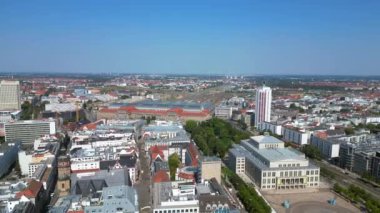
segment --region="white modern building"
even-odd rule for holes
[[[195,184],[191,183],[175,182],[163,182],[159,183],[155,183],[153,190],[153,213],[175,213],[180,212],[195,213],[199,213],[199,200],[197,199],[196,190]]]
[[[282,132],[283,140],[285,141],[294,143],[300,145],[304,145],[308,144],[309,135],[310,134],[306,131],[291,127],[284,127],[282,128]]]
[[[237,107],[228,106],[226,105],[221,105],[223,106],[219,106],[215,107],[215,112],[214,110],[215,116],[216,117],[224,119],[231,119],[232,115],[232,113],[235,107],[237,110]]]
[[[244,168],[244,174],[251,178],[261,190],[301,189],[319,187],[319,167],[312,164],[306,159],[304,154],[292,148],[284,148],[284,142],[272,136],[254,136],[249,139],[241,141],[240,145],[235,144],[229,151],[229,155],[230,159],[229,166],[232,170],[238,174],[242,174]]]
[[[10,81],[2,80],[0,83],[0,110],[20,110],[21,108],[20,88],[20,86],[19,81]]]
[[[259,123],[266,121],[270,121],[271,115],[272,92],[271,88],[264,85],[256,90],[256,99],[255,104],[256,102],[255,117],[255,126],[258,127]]]
[[[316,135],[312,135],[310,140],[310,144],[318,149],[321,153],[323,157],[324,158],[328,160],[339,157],[340,144],[343,142],[336,139],[338,138],[333,137],[331,138],[323,138],[319,137]]]
[[[280,124],[275,123],[277,122],[262,122],[258,125],[258,129],[261,131],[269,131],[274,134],[278,135],[282,135],[282,125]]]
[[[35,139],[42,137],[40,136],[48,135],[52,135],[56,134],[56,125],[54,120],[52,119],[48,119],[50,120],[32,120],[12,122],[7,123],[4,125],[5,129],[5,139],[7,142],[10,141],[19,140],[23,143],[28,143],[30,144],[34,143]]]

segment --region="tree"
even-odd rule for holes
[[[171,155],[170,154],[168,162],[169,164],[170,178],[173,182],[175,179],[175,177],[176,171],[179,166],[181,162],[178,155],[176,154],[178,153],[175,153]]]
[[[197,125],[196,121],[192,120],[187,120],[189,121],[186,121],[185,127],[186,131],[189,131],[187,132],[192,133],[197,126]]]
[[[22,120],[30,120],[32,118],[33,110],[31,103],[29,101],[25,101],[21,106],[21,111],[22,109],[21,113],[20,118]]]
[[[355,130],[351,127],[346,128],[344,130],[346,135],[351,135],[355,134]]]
[[[319,150],[315,147],[311,145],[306,145],[302,148],[302,152],[304,152],[306,156],[313,159],[320,160],[322,159],[322,156]]]

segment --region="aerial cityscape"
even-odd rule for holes
[[[178,2],[174,1],[71,1],[1,2],[0,10],[0,213],[198,213],[380,213],[380,36],[380,2],[336,1],[219,1]]]

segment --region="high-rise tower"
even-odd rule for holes
[[[20,86],[19,81],[10,81],[2,80],[0,83],[0,110],[20,110],[21,108],[20,90]]]
[[[256,102],[255,117],[255,126],[258,127],[258,124],[264,121],[270,121],[271,113],[272,92],[271,88],[266,86],[264,85],[256,90],[256,99],[255,104]]]

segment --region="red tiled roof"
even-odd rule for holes
[[[193,173],[188,173],[180,172],[178,175],[178,177],[183,179],[194,180],[195,178]]]
[[[91,123],[87,124],[86,124],[79,128],[82,130],[84,129],[91,130],[95,130],[98,125],[103,124],[103,120],[99,120]]]
[[[198,165],[198,151],[194,143],[190,143],[189,146],[189,154],[191,158],[191,166],[197,167]]]
[[[165,155],[164,157],[163,149],[167,148],[165,147],[167,146],[159,146],[155,145],[157,146],[152,146],[150,149],[152,162],[153,161],[159,156],[162,159],[164,159]]]
[[[170,113],[174,113],[178,116],[180,117],[185,116],[202,117],[210,115],[210,111],[206,109],[199,112],[185,111],[184,109],[180,108],[174,108],[166,110],[162,110],[144,109],[139,109],[134,106],[125,106],[117,109],[111,108],[113,109],[108,108],[104,108],[100,110],[100,112],[109,113],[115,113],[119,111],[125,111],[129,113],[142,114],[146,114],[163,115],[167,115]]]
[[[316,134],[317,137],[319,138],[326,139],[327,137],[327,132],[325,131],[318,131]]]
[[[161,170],[157,172],[156,172],[153,177],[153,181],[154,183],[165,182],[169,182],[170,180],[169,176],[166,171]]]
[[[16,194],[16,198],[20,199],[23,195],[24,196],[28,198],[33,198],[37,197],[38,194],[43,186],[43,184],[42,183],[35,180],[31,180],[29,183],[27,188],[22,191],[21,191]]]

